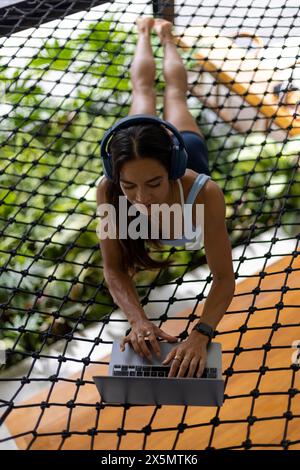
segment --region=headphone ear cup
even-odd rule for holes
[[[176,179],[177,170],[178,160],[178,147],[174,141],[171,154],[170,173],[170,179],[174,180],[175,179]]]
[[[102,163],[103,161],[103,171],[106,177],[111,180],[113,179],[112,164],[111,154],[107,154],[107,157],[103,158]]]
[[[183,176],[185,172],[187,164],[187,155],[186,150],[181,148],[175,142],[173,145],[171,164],[170,173],[170,179],[176,180],[177,179]]]
[[[179,167],[178,174],[179,174],[178,178],[179,178],[184,175],[187,167],[188,160],[188,156],[187,152],[185,148],[181,148],[180,150],[179,148]]]

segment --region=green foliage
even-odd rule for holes
[[[279,222],[291,236],[296,235],[299,229],[299,214],[297,210],[299,191],[299,182],[297,178],[298,157],[296,151],[299,139],[291,140],[284,144],[276,142],[262,134],[247,135],[249,136],[233,135],[227,138],[222,151],[222,158],[211,175],[215,181],[223,181],[223,187],[227,208],[227,215],[233,243],[239,243],[243,240],[268,229]],[[208,142],[212,154],[218,144],[216,138]],[[295,221],[291,226],[290,222],[290,213]]]

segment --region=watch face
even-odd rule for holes
[[[203,333],[203,334],[212,338],[213,334],[213,329],[207,325],[207,326],[203,324],[198,324],[200,325],[196,325],[195,328],[198,332]]]
[[[200,332],[208,336],[210,336],[209,332],[201,327],[197,330]]]

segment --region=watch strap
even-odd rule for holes
[[[192,331],[196,330],[197,331],[200,333],[201,333],[209,338],[209,344],[214,336],[214,329],[210,326],[207,324],[203,322],[200,322],[193,327]]]

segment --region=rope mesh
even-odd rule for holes
[[[244,59],[234,68],[234,80],[220,88],[220,73],[233,61],[224,54],[218,69],[210,74],[197,55],[201,49],[207,54],[206,66],[211,64],[216,38],[208,28],[217,28],[219,37],[228,39],[236,31],[250,28],[252,35],[259,34],[274,63],[268,86],[278,85],[278,72],[288,84],[297,83],[299,51],[299,8],[292,2],[238,2],[229,7],[225,1],[175,3],[175,20],[180,48],[188,38],[189,26],[200,26],[209,33],[198,36],[194,46],[180,49],[189,73],[188,105],[206,138],[212,179],[223,189],[227,208],[227,226],[233,248],[237,288],[234,299],[218,329],[216,340],[223,344],[225,400],[222,408],[201,410],[198,416],[190,407],[159,407],[109,406],[99,401],[91,375],[108,364],[107,354],[114,338],[122,336],[128,327],[125,317],[118,314],[103,277],[102,261],[96,234],[97,219],[95,198],[97,182],[103,173],[98,148],[103,134],[117,119],[128,115],[131,96],[129,69],[137,38],[134,20],[140,14],[152,15],[152,2],[60,2],[66,7],[50,9],[49,2],[41,0],[6,7],[0,42],[0,79],[2,86],[0,151],[0,257],[1,348],[6,350],[6,365],[1,367],[0,390],[1,421],[11,433],[0,441],[6,446],[14,439],[21,448],[84,448],[88,449],[109,448],[160,448],[162,438],[166,449],[218,449],[299,448],[299,360],[292,360],[292,343],[299,339],[299,199],[299,118],[297,104],[283,106],[270,117],[262,112],[262,104],[254,106],[246,92],[241,97],[233,87],[249,56],[263,63],[264,57],[256,56],[257,44],[247,38],[231,41],[244,50]],[[186,338],[192,322],[198,318],[212,280],[211,273],[199,278],[196,274],[197,290],[189,294],[189,284],[195,269],[206,265],[205,253],[165,247],[161,250],[151,250],[156,259],[172,259],[171,269],[149,273],[142,269],[134,276],[138,293],[150,319],[167,331],[171,325],[182,340]],[[164,82],[162,71],[162,49],[154,34],[152,43],[157,65],[156,89],[158,94],[157,113],[162,118]],[[278,125],[278,114],[291,119],[285,128]],[[259,95],[268,96],[270,92],[261,80]],[[159,299],[153,295],[156,288],[167,288]],[[51,420],[51,413],[59,417],[60,429]],[[31,387],[36,391],[31,400],[25,391]],[[162,16],[159,2],[155,2],[156,16]],[[250,119],[244,112],[251,109],[254,114]],[[272,429],[277,426],[278,435],[272,438]],[[252,121],[245,132],[240,127]],[[237,430],[232,438],[228,429]],[[247,414],[241,413],[246,402]]]

